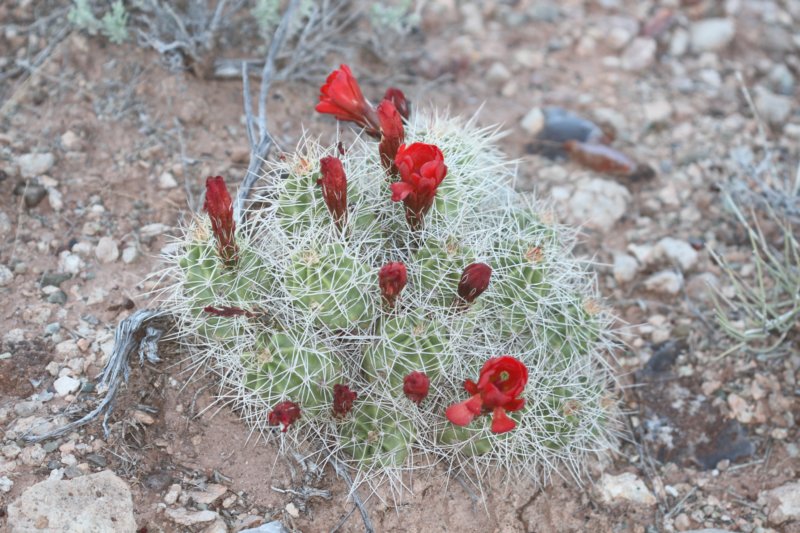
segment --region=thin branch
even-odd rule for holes
[[[258,121],[260,138],[263,138],[268,135],[267,128],[266,105],[268,92],[271,85],[275,62],[278,53],[284,42],[295,10],[299,3],[299,0],[291,0],[273,37],[262,73],[262,78],[258,101],[259,117]]]
[[[375,531],[365,507],[357,491],[353,486],[353,482],[345,466],[336,459],[332,457],[331,460],[336,472],[339,477],[343,478],[348,485],[353,502],[355,506],[360,512],[365,528],[365,533],[375,533]]]

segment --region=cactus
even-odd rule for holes
[[[320,110],[360,124],[370,136],[401,128],[405,145],[383,138],[380,144],[362,135],[344,150],[304,136],[296,151],[267,164],[266,187],[259,189],[239,228],[226,218],[197,217],[167,262],[165,303],[178,318],[179,330],[197,361],[215,368],[246,419],[263,432],[294,444],[313,443],[359,470],[368,481],[401,474],[404,469],[430,459],[473,472],[476,478],[490,466],[505,468],[515,475],[541,480],[559,463],[579,475],[589,453],[603,453],[615,447],[617,428],[612,376],[603,357],[615,344],[608,314],[599,307],[593,279],[584,265],[570,255],[572,232],[549,221],[532,199],[514,191],[515,167],[493,146],[498,130],[434,113],[416,112],[400,127],[398,113],[376,113],[364,102],[354,109],[344,108],[360,98],[335,100],[336,92],[351,87],[335,76],[351,76],[343,70],[332,75],[321,93],[330,101]],[[500,372],[488,381],[482,368],[488,360],[507,354],[526,372],[511,392],[509,372]],[[344,408],[333,409],[334,384],[353,392]],[[233,228],[234,237],[220,233],[218,227]],[[217,197],[214,209],[227,205]],[[430,164],[417,164],[421,153]]]

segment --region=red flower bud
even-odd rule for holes
[[[503,356],[489,359],[483,366],[477,384],[470,380],[466,380],[464,386],[466,391],[472,395],[471,399],[449,406],[446,411],[446,417],[454,424],[461,426],[466,426],[478,415],[492,413],[491,432],[496,433],[503,433],[514,429],[516,423],[506,415],[506,411],[516,411],[523,408],[525,400],[518,397],[523,391],[528,381],[528,371],[526,366],[516,358],[509,356]]]
[[[347,385],[335,384],[333,388],[333,412],[335,416],[344,416],[351,411],[353,404],[357,397],[357,394],[350,389]]]
[[[425,399],[429,392],[430,381],[427,375],[418,371],[414,371],[405,376],[403,388],[404,394],[413,402],[419,404]]]
[[[322,190],[323,198],[333,218],[336,225],[341,229],[347,220],[347,181],[341,160],[332,156],[321,158],[320,163],[322,178],[317,183],[322,186]]]
[[[491,267],[483,263],[474,263],[467,266],[463,272],[458,287],[458,294],[462,299],[468,303],[472,302],[488,288],[492,271]]]
[[[237,259],[238,251],[235,239],[235,231],[236,227],[233,217],[233,204],[223,178],[219,176],[206,178],[206,192],[204,210],[208,213],[212,226],[212,230],[217,242],[218,254],[223,261],[228,264],[234,263]]]
[[[406,98],[402,90],[394,87],[390,87],[385,91],[384,100],[388,100],[392,102],[401,116],[406,120],[410,117],[410,103]]]
[[[398,171],[394,161],[399,147],[404,143],[404,130],[402,120],[397,110],[392,102],[388,100],[384,100],[378,106],[377,111],[381,127],[381,140],[379,146],[379,151],[382,165],[392,175],[396,175]]]
[[[325,84],[320,88],[319,102],[316,108],[317,112],[334,115],[338,120],[354,122],[366,129],[367,133],[376,138],[379,134],[379,125],[375,111],[364,97],[358,84],[348,66],[343,64],[340,69],[332,72],[328,77]]]
[[[406,218],[410,228],[416,230],[422,227],[424,215],[433,204],[437,189],[446,175],[447,170],[441,150],[437,146],[421,143],[416,143],[409,145],[401,145],[398,150],[395,162],[402,181],[391,184],[392,201],[403,201],[406,209]]]
[[[378,273],[380,290],[384,299],[390,307],[394,307],[396,299],[407,283],[407,270],[405,266],[402,262],[390,262],[383,266]]]
[[[270,425],[280,425],[282,428],[282,432],[286,432],[289,426],[299,419],[301,415],[300,407],[296,403],[289,401],[284,401],[275,405],[269,414],[268,419]]]

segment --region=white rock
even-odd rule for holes
[[[645,120],[650,124],[654,124],[663,123],[669,120],[672,115],[673,110],[671,104],[665,100],[659,100],[645,104],[644,109]]]
[[[632,473],[624,473],[616,476],[605,473],[600,481],[599,490],[600,496],[603,501],[608,504],[614,504],[627,502],[651,506],[656,504],[656,499],[642,480]]]
[[[170,229],[167,225],[160,223],[152,223],[142,227],[140,230],[140,235],[144,238],[150,238],[165,234]]]
[[[70,130],[68,130],[60,136],[61,144],[65,150],[70,151],[76,151],[80,149],[82,144],[80,139],[77,134]]]
[[[690,38],[692,50],[697,53],[718,51],[724,49],[734,38],[736,31],[735,23],[732,19],[720,18],[711,18],[698,21],[692,24],[690,28]]]
[[[3,340],[8,343],[17,343],[21,342],[25,340],[25,330],[21,328],[14,328],[5,333],[3,337]]]
[[[57,394],[62,397],[75,392],[79,389],[80,385],[80,380],[74,378],[69,376],[62,376],[53,382],[53,386]]]
[[[0,211],[0,237],[4,237],[10,234],[12,228],[10,219],[4,211]]]
[[[22,449],[19,458],[23,464],[31,466],[38,466],[42,464],[47,454],[41,445],[37,444],[33,444]]]
[[[280,521],[273,521],[254,528],[249,528],[241,531],[238,533],[288,533],[288,531],[283,525]]]
[[[202,533],[228,533],[228,528],[224,520],[218,515],[214,522],[202,530]]]
[[[6,476],[2,476],[0,479],[0,493],[9,493],[14,484],[12,480],[11,480]]]
[[[771,524],[775,525],[779,525],[790,520],[800,520],[800,482],[795,481],[774,489],[762,492],[759,496],[759,503],[764,503],[767,507],[768,519]]]
[[[698,252],[692,248],[688,242],[668,237],[664,237],[655,245],[654,253],[657,259],[667,258],[669,260],[676,263],[680,266],[681,270],[685,272],[693,268],[697,263],[699,256]]]
[[[163,190],[176,188],[178,184],[173,174],[167,171],[161,174],[158,179],[158,187]]]
[[[299,510],[293,502],[289,502],[285,507],[286,512],[291,516],[294,518],[298,518],[300,514]]]
[[[191,491],[187,494],[196,502],[202,504],[209,505],[211,504],[223,496],[227,491],[227,487],[217,484],[209,484],[204,491]]]
[[[0,265],[0,287],[5,286],[12,282],[14,277],[13,273],[8,267],[4,265]]]
[[[138,255],[138,249],[134,246],[130,246],[123,249],[122,254],[122,259],[124,263],[129,264],[133,262],[137,259]]]
[[[107,237],[101,237],[95,249],[95,255],[100,263],[107,264],[116,261],[119,256],[119,249],[114,239]]]
[[[612,181],[596,178],[581,182],[568,202],[568,207],[572,221],[579,224],[585,222],[587,227],[606,231],[610,230],[619,219],[625,214],[631,197],[629,192],[624,186]]]
[[[651,66],[655,61],[657,46],[656,41],[649,37],[637,37],[627,46],[620,59],[622,68],[631,71],[639,71],[644,70]]]
[[[166,512],[167,516],[174,522],[180,525],[189,526],[211,522],[217,519],[218,515],[216,512],[208,510],[191,512],[184,508],[180,508],[176,509],[167,509]]]
[[[60,272],[72,274],[78,274],[85,265],[81,257],[66,250],[59,254],[58,270]]]
[[[46,173],[52,168],[55,162],[55,156],[51,153],[30,153],[21,155],[16,158],[16,163],[19,168],[20,174],[25,178],[33,178]]]
[[[34,531],[68,531],[134,533],[136,530],[131,493],[126,483],[109,470],[94,474],[81,476],[71,480],[60,481],[50,480],[41,482],[29,488],[13,503],[8,508],[8,525],[11,533],[20,533]]]
[[[499,62],[494,62],[489,68],[486,74],[486,80],[493,84],[500,84],[508,81],[511,77],[511,73],[503,63]]]
[[[771,124],[779,126],[785,123],[792,111],[792,99],[788,97],[774,94],[768,90],[760,86],[755,88],[755,104],[762,118]]]
[[[538,108],[532,108],[523,118],[520,122],[520,126],[527,132],[534,136],[538,134],[543,128],[545,124],[545,116],[541,109],[537,107]]]
[[[620,283],[627,283],[633,280],[637,273],[639,266],[637,260],[633,257],[627,254],[623,254],[619,253],[614,255],[613,272],[616,281]]]
[[[680,57],[684,55],[688,49],[690,38],[689,34],[684,28],[679,28],[675,30],[670,41],[669,50],[669,54],[673,57]]]
[[[181,493],[181,484],[172,484],[169,489],[167,493],[164,497],[164,502],[168,505],[174,505]]]
[[[51,207],[55,211],[61,211],[64,206],[63,196],[60,191],[53,187],[45,187],[48,195],[48,201]]]
[[[651,275],[644,283],[644,285],[647,290],[673,295],[677,294],[680,292],[683,282],[682,277],[673,271],[664,271]]]

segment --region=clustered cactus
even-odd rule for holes
[[[375,108],[366,100],[349,68],[343,65],[322,85],[318,111],[361,126],[364,132],[346,149],[341,141],[328,146],[306,136],[293,154],[285,153],[272,163],[239,227],[234,223],[231,198],[221,177],[207,178],[205,212],[193,221],[168,261],[166,303],[178,318],[179,330],[198,362],[207,364],[222,376],[223,395],[232,400],[247,420],[265,434],[296,446],[313,443],[356,469],[368,481],[387,475],[396,480],[403,470],[442,461],[450,468],[471,468],[479,475],[493,465],[539,481],[561,463],[578,475],[588,453],[602,453],[615,445],[615,410],[611,375],[603,358],[613,343],[607,315],[597,303],[593,277],[570,255],[571,235],[537,210],[530,199],[514,191],[515,168],[492,146],[498,131],[433,113],[413,113],[401,90],[391,88]]]

